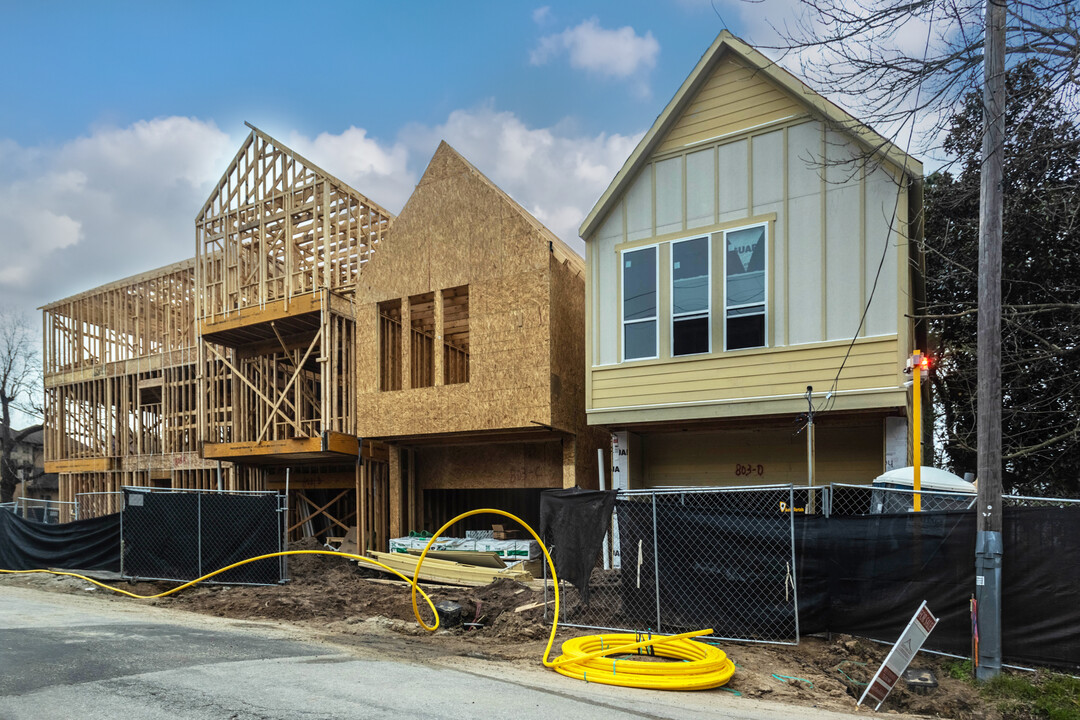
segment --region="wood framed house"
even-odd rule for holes
[[[493,505],[537,522],[540,490],[597,483],[597,449],[607,442],[604,433],[586,425],[584,413],[584,260],[447,145],[441,145],[400,216],[396,216],[254,126],[195,219],[196,258],[86,291],[44,307],[46,399],[45,469],[60,474],[60,499],[96,503],[90,515],[118,510],[120,486],[243,491],[289,489],[290,535],[342,536],[355,525],[367,548],[386,550],[389,537],[436,527],[463,510]]]
[[[391,535],[423,528],[432,531],[458,513],[483,506],[509,510],[531,522],[538,520],[540,490],[597,483],[597,449],[607,442],[605,434],[587,426],[584,414],[584,261],[445,142],[440,145],[406,205],[396,219],[390,237],[365,267],[357,286],[359,434],[389,445],[390,483],[388,502]],[[475,527],[491,526],[491,518],[470,519]]]
[[[807,483],[809,467],[806,436],[799,433],[810,400],[816,408],[815,471],[817,482],[869,482],[884,470],[908,464],[910,397],[902,370],[911,351],[925,347],[923,332],[910,318],[920,296],[922,164],[725,30],[714,41],[580,226],[587,257],[587,422],[612,430],[622,487]]]

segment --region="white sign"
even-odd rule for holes
[[[861,705],[869,698],[878,702],[874,710],[879,708],[939,620],[931,614],[924,600],[892,649],[886,657],[882,665],[871,680],[857,704]]]

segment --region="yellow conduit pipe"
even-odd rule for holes
[[[416,596],[421,566],[427,554],[442,533],[459,521],[478,514],[494,514],[508,518],[520,524],[537,542],[542,550],[554,584],[554,619],[542,660],[543,665],[564,675],[598,683],[627,687],[679,690],[709,689],[724,685],[734,673],[734,665],[718,647],[692,641],[693,637],[712,634],[711,628],[668,636],[655,636],[640,642],[637,635],[624,633],[593,635],[570,639],[562,645],[563,654],[553,661],[549,659],[557,630],[560,611],[560,597],[558,579],[552,559],[539,535],[522,519],[506,511],[486,508],[462,513],[449,521],[435,532],[420,555],[412,580],[412,603],[415,617],[422,627],[430,631],[437,629],[426,624],[420,616]],[[684,662],[661,662],[619,659],[608,659],[609,655],[622,655],[643,650],[652,647],[652,654]]]
[[[639,642],[638,635],[623,633],[584,636],[569,640],[562,645],[563,654],[553,661],[549,659],[557,630],[560,610],[560,594],[554,564],[543,542],[529,525],[511,513],[495,509],[478,509],[458,515],[438,530],[421,553],[413,578],[408,578],[396,570],[365,556],[334,551],[314,550],[285,551],[261,555],[237,562],[166,591],[151,595],[139,595],[76,573],[40,569],[16,571],[0,569],[0,574],[23,574],[40,573],[76,577],[99,587],[136,599],[154,599],[169,596],[235,568],[256,561],[291,555],[325,555],[350,558],[382,568],[409,583],[414,614],[420,625],[431,632],[439,628],[439,618],[433,602],[418,584],[421,565],[432,546],[444,531],[460,520],[477,514],[496,514],[516,521],[532,535],[542,549],[554,583],[555,616],[542,659],[542,664],[564,675],[592,682],[627,687],[676,690],[710,689],[724,685],[734,673],[734,665],[719,648],[695,642],[691,638],[712,633],[711,628],[668,636],[655,636]],[[607,658],[611,655],[638,653],[652,647],[652,654],[683,662],[657,662]],[[428,625],[421,617],[416,595],[419,590],[434,616],[434,624]]]
[[[39,569],[27,570],[10,570],[0,569],[0,574],[26,574],[39,573],[75,577],[102,588],[136,599],[156,599],[172,595],[220,574],[249,563],[261,560],[294,555],[324,555],[350,558],[376,566],[396,575],[407,583],[414,584],[412,580],[396,570],[373,559],[354,554],[327,550],[297,550],[272,553],[249,558],[229,565],[163,592],[151,595],[142,595],[100,582],[92,578],[72,572]],[[437,629],[439,622],[438,615],[433,602],[424,590],[414,586],[414,592],[419,589],[435,618],[435,625],[429,629]],[[414,612],[419,617],[417,607],[414,599]]]

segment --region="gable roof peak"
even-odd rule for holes
[[[813,115],[833,125],[870,150],[873,156],[890,163],[909,175],[922,176],[922,164],[893,143],[811,88],[796,76],[726,29],[722,29],[630,155],[579,228],[582,239],[592,235],[609,210],[618,200],[629,183],[647,161],[650,155],[680,118],[682,113],[708,79],[711,72],[721,57],[730,53],[774,83],[782,90],[806,106]]]
[[[584,259],[505,191],[492,181],[449,143],[442,138],[420,181],[431,172],[437,158],[444,155],[449,156],[461,165],[467,173],[471,174],[495,193],[528,223],[548,244],[551,251],[560,261],[567,262],[579,272],[584,273]]]

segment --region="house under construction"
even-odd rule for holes
[[[596,483],[596,450],[606,439],[584,424],[584,284],[582,259],[444,143],[399,218],[254,127],[195,219],[195,258],[47,304],[44,309],[47,471],[59,473],[61,500],[79,500],[82,514],[115,511],[120,486],[242,490],[289,489],[291,535],[342,535],[355,525],[369,547],[385,549],[389,536],[436,526],[463,505],[495,504],[535,518],[540,488]]]

